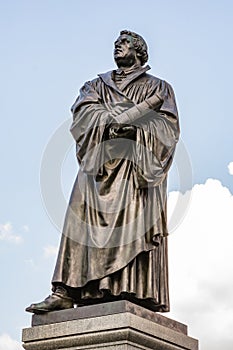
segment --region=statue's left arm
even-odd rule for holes
[[[179,122],[174,93],[172,87],[164,81],[161,81],[159,86],[153,91],[148,96],[144,101],[125,111],[116,118],[119,125],[134,125],[136,132],[136,150],[135,154],[137,167],[138,178],[140,187],[149,186],[155,186],[162,182],[166,176],[172,162],[177,141],[179,137]]]

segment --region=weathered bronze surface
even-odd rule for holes
[[[123,31],[115,42],[114,57],[118,69],[103,74],[99,74],[97,78],[84,84],[77,99],[72,107],[73,119],[71,131],[77,146],[77,157],[80,168],[74,185],[66,215],[63,233],[52,283],[55,294],[57,286],[65,288],[65,297],[71,297],[79,306],[123,299],[130,300],[154,311],[169,311],[167,243],[167,217],[166,208],[167,174],[171,164],[179,134],[178,115],[173,90],[167,82],[148,74],[149,66],[144,66],[148,59],[147,46],[143,38],[133,32]],[[34,304],[29,311],[35,312],[38,304]],[[57,310],[51,303],[47,311]]]

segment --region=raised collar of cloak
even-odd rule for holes
[[[115,75],[115,70],[106,72],[107,73],[98,74],[98,75],[102,80],[105,84],[109,86],[121,94],[124,95],[123,91],[132,81],[136,79],[150,69],[150,66],[148,65],[144,67],[140,67],[134,71],[130,74],[128,74],[121,85],[121,90],[117,87],[113,79],[114,73]]]

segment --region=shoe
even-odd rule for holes
[[[53,311],[66,309],[73,308],[74,306],[73,299],[69,297],[62,295],[59,293],[54,292],[53,294],[49,296],[43,301],[39,303],[35,303],[26,308],[25,311],[37,314],[41,314]]]

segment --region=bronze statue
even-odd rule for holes
[[[179,135],[178,115],[173,90],[167,82],[148,74],[149,66],[144,66],[148,59],[147,44],[141,36],[133,32],[124,30],[115,42],[114,57],[118,69],[103,74],[99,74],[97,78],[84,84],[77,99],[72,107],[73,121],[71,132],[76,142],[79,171],[73,189],[67,211],[56,265],[52,281],[52,294],[42,302],[32,305],[25,310],[35,313],[40,313],[79,306],[122,299],[126,299],[155,311],[165,312],[169,310],[167,245],[167,221],[166,208],[167,174],[173,159],[175,148]]]

